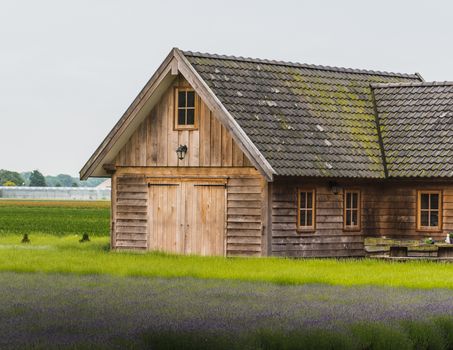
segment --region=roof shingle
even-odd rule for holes
[[[373,86],[376,99],[376,106],[379,118],[389,177],[453,177],[453,83],[446,82],[444,83],[426,83],[393,85],[383,85]]]
[[[300,176],[384,178],[384,169],[376,124],[374,108],[370,84],[383,84],[406,83],[421,81],[418,75],[413,75],[319,66],[236,57],[184,52],[185,56],[279,175]],[[390,101],[383,101],[384,105]]]

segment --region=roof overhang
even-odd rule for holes
[[[188,81],[212,112],[216,114],[224,126],[231,134],[234,140],[252,163],[268,181],[272,181],[274,170],[236,121],[226,109],[217,97],[179,49],[174,48],[169,54],[127,110],[80,171],[80,178],[84,180],[91,176],[96,177],[109,176],[109,169],[105,166],[114,162],[117,154],[127,142],[133,133],[149,114],[164,93],[170,86],[179,73]]]

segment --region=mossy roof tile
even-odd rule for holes
[[[398,130],[392,117],[396,111],[404,113],[404,117],[411,120],[413,106],[431,106],[429,98],[424,102],[425,92],[411,85],[421,80],[417,74],[402,74],[320,66],[218,55],[184,52],[185,56],[275,170],[278,175],[303,176],[383,178],[385,174],[376,121],[375,110],[371,86],[379,86],[381,107],[385,107],[386,118],[381,128],[386,136]],[[406,88],[391,88],[404,94],[406,102],[395,106],[391,95],[384,92],[380,86],[398,86],[405,83]],[[440,86],[434,86],[438,91],[437,99],[451,93]],[[397,147],[400,134],[391,139]],[[412,96],[412,89],[418,94],[416,100]],[[418,111],[429,114],[429,108]],[[414,138],[420,139],[425,136],[416,134]],[[397,152],[392,157],[400,157]],[[416,127],[411,133],[420,130]],[[439,108],[437,102],[433,106]]]

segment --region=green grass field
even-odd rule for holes
[[[109,232],[110,201],[41,201],[19,200],[0,200],[0,234],[5,234],[16,233],[20,234],[29,233],[43,233],[61,236],[86,232],[91,235],[102,236],[107,236]]]
[[[406,262],[402,263],[368,259],[354,260],[262,258],[234,258],[183,256],[177,256],[160,253],[147,253],[113,252],[109,251],[108,225],[109,218],[109,202],[76,202],[0,201],[0,271],[94,274],[107,274],[121,276],[167,277],[190,277],[208,279],[218,279],[267,282],[292,285],[312,283],[348,286],[366,285],[417,288],[446,288],[453,289],[453,264],[422,261]],[[90,233],[91,243],[78,243],[83,232]],[[30,244],[20,244],[23,233],[28,233],[31,240]]]
[[[37,342],[37,348],[64,348],[68,339],[82,347],[109,348],[113,346],[164,349],[300,349],[453,349],[450,291],[453,287],[453,264],[422,261],[396,262],[368,259],[355,260],[260,258],[230,258],[169,255],[157,252],[113,252],[109,250],[109,202],[93,202],[0,201],[0,296],[0,307],[8,316],[0,321],[0,347],[21,348],[29,344],[26,338],[14,333],[25,324]],[[206,330],[205,325],[233,325],[244,316],[247,320],[247,330],[232,335],[233,330]],[[305,322],[309,317],[318,326],[274,329],[275,325]],[[84,231],[90,235],[91,242],[79,243]],[[322,327],[328,322],[343,326],[328,330]],[[23,233],[28,233],[31,242],[23,245],[21,241]],[[55,309],[60,315],[72,314],[73,318],[55,318]],[[369,317],[379,312],[383,314],[375,319]],[[124,329],[125,334],[118,336],[118,329]],[[150,322],[149,315],[159,315]],[[142,325],[137,335],[136,324]],[[364,321],[356,321],[360,314]],[[261,325],[253,320],[264,320]],[[237,315],[239,308],[243,314]]]
[[[218,279],[267,282],[292,285],[305,284],[322,284],[348,286],[366,285],[417,288],[446,288],[453,289],[453,264],[419,261],[402,263],[368,259],[358,260],[307,259],[301,260],[277,258],[233,258],[186,256],[179,256],[157,253],[109,252],[109,237],[93,237],[90,243],[79,243],[80,235],[69,235],[62,237],[40,234],[30,235],[31,244],[20,244],[21,235],[3,234],[0,238],[0,271],[63,273],[90,274],[106,274],[120,276],[165,277],[190,277],[206,279]]]

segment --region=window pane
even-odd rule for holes
[[[299,226],[306,226],[306,210],[301,210],[300,213],[300,219]]]
[[[194,125],[194,109],[187,109],[187,123],[185,124],[190,125]]]
[[[351,212],[350,210],[346,210],[345,215],[346,213],[346,226],[351,226]]]
[[[307,226],[313,226],[313,214],[312,210],[310,210],[306,212],[307,214]]]
[[[191,107],[194,108],[195,106],[195,95],[194,91],[188,91],[187,94],[187,107]]]
[[[351,192],[346,192],[346,208],[350,208],[351,206]]]
[[[358,224],[358,214],[356,210],[355,210],[353,211],[352,212],[352,226],[357,226]]]
[[[307,208],[312,208],[313,206],[312,197],[313,193],[311,192],[307,192]]]
[[[439,195],[437,194],[431,194],[430,197],[430,205],[431,209],[438,209],[439,205]]]
[[[352,196],[352,208],[358,208],[358,195],[357,193],[353,193]]]
[[[300,208],[305,208],[306,206],[306,192],[300,192]]]
[[[184,91],[179,91],[178,94],[178,107],[185,107],[186,105],[186,92]]]
[[[421,226],[427,226],[429,225],[428,218],[428,211],[422,211],[421,214],[421,218],[420,222]]]
[[[438,211],[431,211],[430,214],[430,225],[431,227],[435,227],[439,226],[439,216]]]
[[[428,209],[429,207],[429,194],[423,194],[422,192],[421,197],[421,208],[424,209]]]
[[[187,110],[183,109],[178,109],[178,124],[180,125],[184,125],[186,124],[185,117],[185,111]]]

